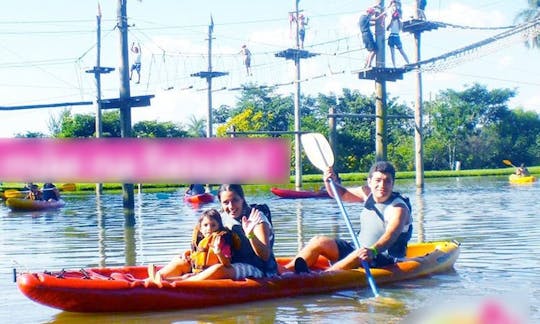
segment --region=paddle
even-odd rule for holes
[[[321,133],[308,133],[301,135],[301,142],[308,158],[313,165],[324,172],[334,164],[334,154],[326,138]],[[329,180],[330,186],[336,201],[345,220],[347,226],[356,248],[357,250],[361,247],[357,237],[354,231],[350,220],[335,186],[335,184],[330,178]],[[379,293],[374,279],[370,271],[369,265],[366,261],[362,261],[362,266],[364,267],[367,279],[374,296],[378,297]]]
[[[502,161],[505,165],[511,166],[517,168],[517,166],[515,166],[510,160],[506,160],[506,159]]]
[[[24,197],[26,192],[27,193],[31,191],[27,190],[23,190],[9,189],[5,191],[4,190],[4,194],[5,198],[20,198]],[[60,190],[61,191],[75,191],[77,186],[73,183],[66,183],[59,187],[56,188]],[[52,190],[55,188],[45,188],[40,190],[42,190],[43,191]]]

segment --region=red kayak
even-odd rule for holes
[[[297,190],[293,190],[277,188],[271,188],[271,192],[277,196],[281,197],[282,198],[297,199],[304,198],[328,198],[330,197],[327,191],[319,191]]]
[[[187,202],[195,204],[209,203],[214,201],[214,194],[208,192],[206,193],[191,195],[188,194],[184,195],[184,200]]]
[[[22,273],[17,276],[17,284],[20,291],[33,301],[51,307],[74,312],[131,312],[190,309],[205,309],[211,306],[234,304],[301,295],[326,293],[341,290],[355,289],[368,286],[364,269],[333,271],[321,271],[329,267],[329,261],[321,256],[318,263],[310,269],[309,273],[296,274],[292,272],[270,278],[238,280],[166,281],[160,286],[143,281],[147,276],[147,267],[143,266],[75,269],[52,272]],[[372,268],[371,273],[378,284],[390,283],[416,278],[450,270],[459,256],[459,243],[454,242],[411,243],[407,250],[407,259],[383,268]],[[278,262],[283,265],[291,258],[278,258]]]

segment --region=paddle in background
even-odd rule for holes
[[[507,159],[503,160],[503,163],[508,166],[513,166],[511,167],[517,168],[517,166],[516,166],[509,160],[505,160]]]
[[[4,196],[6,199],[9,198],[24,198],[26,194],[26,193],[30,192],[27,190],[23,190],[9,189],[4,191]],[[73,183],[66,183],[61,186],[57,187],[60,191],[75,191],[77,186]],[[43,190],[52,190],[55,188],[46,188],[44,189],[40,189]]]
[[[301,142],[308,158],[313,165],[323,172],[324,172],[334,164],[334,157],[333,152],[326,138],[321,133],[308,133],[301,135]],[[350,220],[335,186],[335,184],[331,178],[329,181],[333,194],[347,225],[350,234],[357,250],[361,247],[357,237],[354,231]],[[362,265],[365,270],[367,280],[374,296],[379,298],[379,293],[374,279],[372,275],[368,264],[366,261],[362,261]]]

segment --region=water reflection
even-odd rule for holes
[[[416,196],[415,205],[413,211],[413,217],[414,215],[413,222],[416,218],[416,226],[412,228],[417,234],[417,242],[425,242],[424,227],[423,223],[424,221],[424,201],[425,201],[423,193],[423,188],[417,188],[416,192]]]
[[[99,267],[105,267],[106,263],[106,233],[104,221],[104,216],[102,204],[102,200],[101,193],[96,194],[96,216],[97,220],[98,240],[98,252],[100,257],[99,262]]]
[[[302,201],[300,200],[296,200],[296,204],[295,205],[296,209],[297,229],[297,247],[298,245],[297,251],[299,251],[303,248],[304,244],[303,229],[303,218],[304,220],[303,214]]]

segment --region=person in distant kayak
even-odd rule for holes
[[[32,183],[28,183],[25,188],[26,189],[27,187],[28,192],[25,198],[27,199],[36,200],[42,200],[42,191],[40,190],[38,185]]]
[[[60,193],[57,187],[52,183],[45,183],[43,186],[42,195],[42,199],[46,201],[58,201],[60,198]]]
[[[188,189],[185,194],[188,195],[197,195],[205,193],[205,190],[204,185],[200,184],[190,184],[189,188]]]
[[[516,168],[515,174],[519,176],[530,176],[530,172],[529,171],[523,162],[519,167]]]
[[[277,263],[273,254],[274,236],[270,211],[267,205],[249,205],[246,201],[242,186],[238,184],[224,184],[219,188],[218,197],[223,211],[222,218],[224,226],[240,237],[239,249],[233,249],[231,267],[227,267],[221,264],[214,265],[194,276],[188,278],[185,280],[226,279],[238,280],[250,277],[255,278],[270,277],[277,274]]]
[[[309,272],[309,267],[314,265],[320,255],[325,257],[333,264],[328,270],[352,269],[361,266],[361,261],[366,261],[373,267],[380,267],[392,264],[405,256],[407,245],[412,233],[412,223],[411,208],[407,198],[398,193],[393,191],[395,176],[395,169],[391,163],[384,161],[378,161],[370,169],[366,185],[356,188],[346,188],[339,184],[332,168],[328,169],[323,176],[328,192],[333,196],[328,179],[333,179],[338,194],[344,202],[364,202],[364,209],[360,215],[361,230],[358,235],[358,240],[362,248],[356,249],[354,243],[341,239],[337,239],[326,236],[314,236],[292,261],[285,265],[285,270],[293,270],[297,273]]]
[[[176,257],[164,267],[157,271],[155,265],[150,264],[148,268],[148,277],[147,282],[152,282],[160,286],[163,280],[170,279],[184,279],[202,271],[212,265],[220,263],[225,267],[231,267],[231,249],[233,242],[231,231],[227,230],[223,225],[220,213],[215,209],[209,209],[202,213],[194,230],[191,249]]]

